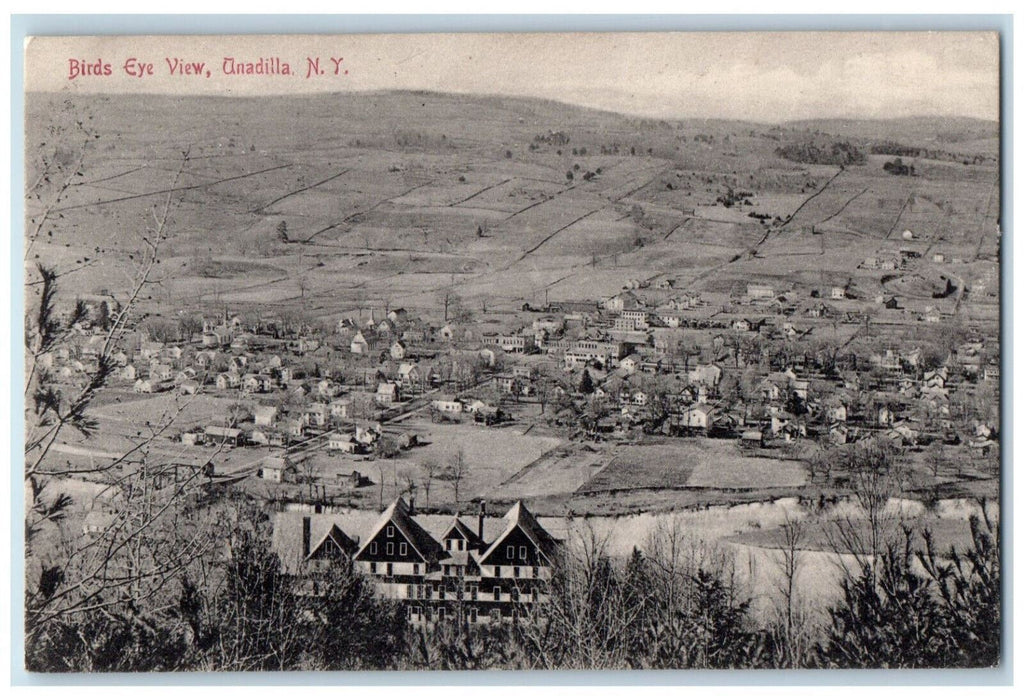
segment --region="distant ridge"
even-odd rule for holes
[[[999,138],[999,122],[969,117],[915,116],[911,117],[880,119],[838,119],[834,118],[797,120],[784,122],[781,126],[796,130],[811,130],[850,137],[870,139],[893,139],[940,140],[949,144],[957,142]]]

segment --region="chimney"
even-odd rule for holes
[[[303,559],[309,556],[311,544],[311,518],[308,516],[304,516],[302,520],[302,553]]]
[[[415,504],[415,493],[410,490],[409,497],[409,515],[416,515]]]
[[[478,537],[483,540],[484,525],[484,521],[486,510],[486,500],[481,500],[479,505],[478,524]]]

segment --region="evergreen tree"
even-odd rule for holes
[[[594,386],[593,380],[588,370],[585,368],[579,386],[580,393],[587,394],[593,393],[595,387]]]

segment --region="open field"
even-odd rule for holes
[[[125,278],[116,262],[138,249],[154,208],[171,189],[175,214],[158,273],[169,281],[146,304],[158,316],[170,308],[260,304],[267,313],[305,313],[323,320],[377,298],[418,310],[432,305],[438,292],[454,287],[473,309],[515,305],[549,297],[598,297],[616,292],[626,279],[677,276],[699,292],[721,287],[722,281],[772,277],[793,281],[813,268],[820,283],[855,276],[868,293],[882,275],[856,270],[858,263],[910,228],[929,251],[964,251],[963,260],[992,259],[999,243],[994,233],[997,133],[986,123],[964,120],[961,131],[971,137],[949,145],[988,158],[970,166],[948,161],[922,163],[919,178],[898,178],[883,173],[881,155],[839,173],[835,167],[794,163],[774,155],[777,145],[805,137],[802,124],[774,127],[736,122],[656,122],[540,101],[408,93],[249,99],[191,98],[189,110],[156,96],[145,106],[125,107],[122,99],[107,96],[33,97],[29,121],[30,141],[34,125],[85,116],[104,126],[83,164],[83,184],[71,192],[34,254],[64,266],[89,265],[66,279],[67,289],[88,293],[122,288]],[[950,132],[925,120],[823,123],[822,130],[849,129],[866,143],[881,138],[934,146],[935,133]],[[278,127],[293,113],[300,98],[306,127],[300,133]],[[571,135],[571,144],[560,147],[534,140],[554,129]],[[715,200],[730,190],[748,190],[751,196],[728,208]],[[793,218],[771,232],[750,214]],[[190,159],[179,176],[181,148],[191,146]],[[287,241],[276,232],[282,221],[287,225]],[[259,121],[247,116],[258,103]]]
[[[352,494],[359,499],[376,502],[379,498],[379,485],[383,476],[386,501],[393,498],[404,488],[403,480],[411,477],[418,485],[421,506],[428,506],[425,496],[426,469],[424,465],[432,461],[440,466],[439,472],[449,465],[461,449],[467,466],[466,475],[459,485],[459,503],[466,503],[479,498],[491,499],[493,493],[501,491],[501,485],[529,464],[562,443],[560,438],[524,435],[522,426],[494,427],[486,428],[472,424],[435,424],[419,421],[408,421],[398,425],[403,429],[415,432],[425,444],[404,452],[394,459],[367,460],[363,457],[320,452],[314,455],[315,471],[333,483],[339,475],[348,475],[355,469],[370,479],[373,484]],[[429,506],[452,508],[455,504],[454,483],[435,477],[430,487]]]
[[[157,425],[175,416],[174,425],[181,428],[207,424],[220,420],[229,415],[231,407],[237,404],[254,405],[256,401],[248,400],[242,401],[237,398],[220,398],[203,394],[189,395],[181,395],[174,392],[169,392],[152,396],[129,394],[132,398],[99,404],[89,412],[101,421],[122,422],[137,425]]]
[[[576,491],[582,495],[595,495],[601,492],[613,493],[630,490],[695,488],[733,490],[797,487],[804,485],[806,478],[803,467],[797,462],[756,458],[744,456],[734,442],[698,440],[682,441],[678,440],[671,443],[621,448],[609,465]]]

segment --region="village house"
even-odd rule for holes
[[[633,374],[640,368],[641,358],[638,354],[633,353],[622,359],[619,364],[620,369],[626,374]]]
[[[219,373],[215,380],[215,386],[219,389],[224,390],[238,388],[241,384],[241,376],[235,372]]]
[[[347,419],[352,417],[353,413],[352,409],[353,403],[352,399],[348,398],[340,398],[332,401],[329,405],[330,414],[333,418],[340,419]]]
[[[278,407],[269,405],[258,405],[253,408],[254,422],[256,426],[272,426],[276,420],[278,413]]]
[[[140,344],[138,356],[146,362],[158,357],[164,347],[163,342],[153,341],[142,341]]]
[[[845,423],[847,420],[847,409],[845,405],[841,403],[836,403],[826,407],[825,416],[826,416],[826,420],[829,424],[840,423]]]
[[[320,428],[324,428],[329,424],[330,416],[330,410],[328,405],[321,402],[314,402],[305,408],[302,415],[302,419],[305,425]]]
[[[157,364],[151,364],[149,370],[149,378],[161,382],[172,380],[175,374],[173,369],[170,365],[155,363]]]
[[[455,338],[455,330],[451,324],[445,323],[442,327],[437,330],[436,335],[437,339],[441,341],[450,342]]]
[[[630,291],[626,291],[615,295],[605,300],[602,305],[606,311],[620,314],[624,311],[631,310],[638,310],[642,308],[643,304],[637,296]]]
[[[396,326],[408,323],[410,319],[408,312],[405,308],[396,308],[387,312],[387,319]]]
[[[699,403],[682,410],[678,415],[676,423],[679,427],[692,431],[699,431],[705,433],[713,427],[716,412],[714,408],[706,404]]]
[[[436,399],[431,402],[431,406],[440,413],[447,414],[456,415],[463,412],[463,403],[456,399]]]
[[[261,468],[259,472],[259,477],[265,480],[274,482],[281,483],[287,480],[290,473],[294,471],[294,467],[289,458],[283,455],[272,455],[264,458]]]
[[[273,382],[268,376],[254,373],[248,373],[243,376],[241,382],[242,391],[249,394],[258,393],[265,393],[273,390]]]
[[[504,374],[495,375],[492,379],[494,385],[496,389],[503,394],[516,394],[520,392],[522,383],[521,379],[510,373],[502,373]]]
[[[352,354],[365,355],[369,353],[370,346],[366,338],[360,330],[353,337],[350,343],[350,351]]]
[[[390,406],[399,400],[399,394],[398,385],[392,382],[381,382],[378,386],[374,398],[375,402],[380,406]]]
[[[205,444],[205,433],[200,429],[196,430],[187,430],[182,432],[180,437],[181,441],[184,445],[193,446]]]
[[[339,394],[342,390],[342,388],[329,378],[324,378],[316,383],[315,387],[316,395],[323,399],[329,399]]]
[[[353,453],[365,451],[365,446],[356,441],[354,434],[350,433],[334,433],[329,437],[327,446],[329,450],[338,451],[346,453]]]
[[[401,363],[398,369],[398,379],[402,389],[411,390],[420,384],[421,380],[421,375],[417,365],[410,363]]]
[[[173,383],[170,379],[162,381],[149,378],[151,379],[137,379],[132,389],[137,393],[160,393],[171,390],[175,387]]]

